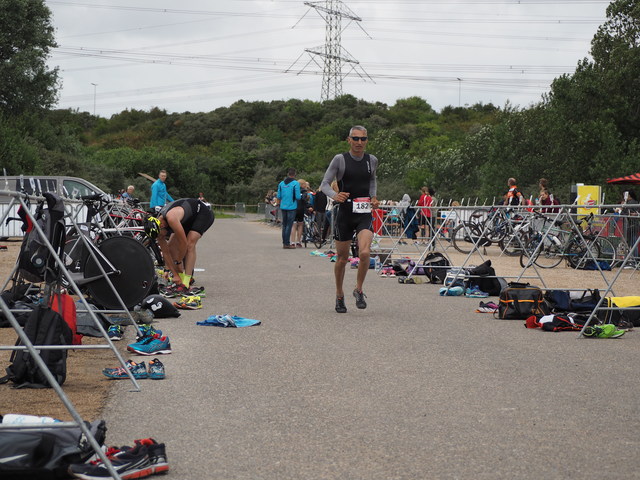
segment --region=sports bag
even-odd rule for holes
[[[540,288],[531,285],[527,283],[511,282],[501,291],[499,299],[499,307],[497,313],[497,318],[502,319],[526,319],[532,315],[544,314],[548,313],[545,304],[543,294]]]
[[[494,269],[491,265],[491,260],[488,260],[483,263],[470,269],[468,273],[470,274],[469,282],[472,286],[475,285],[482,291],[487,293],[491,296],[498,296],[502,290],[502,286],[499,279],[496,277],[496,273]]]
[[[46,243],[21,206],[18,213],[24,223],[23,228],[25,234],[19,255],[18,262],[19,272],[25,280],[36,283],[43,282],[47,274],[53,274],[57,277],[58,267],[53,256]],[[62,256],[65,240],[65,228],[63,220],[64,214],[64,205],[62,199],[57,195],[47,192],[43,194],[46,200],[48,209],[44,207],[44,203],[39,204],[34,215],[36,223],[40,228],[58,256]]]
[[[94,453],[88,440],[79,427],[61,428],[39,428],[17,429],[3,428],[0,435],[0,477],[4,480],[30,479],[35,480],[69,479],[68,468],[70,464],[86,462]],[[99,445],[105,444],[106,428],[104,420],[98,420],[91,423],[85,422],[93,436]]]
[[[437,284],[441,284],[443,283],[449,269],[451,268],[450,263],[447,258],[440,253],[436,252],[429,252],[427,255],[422,266],[424,273],[429,279],[430,283]]]
[[[33,345],[71,345],[73,340],[73,333],[61,315],[52,309],[38,304],[31,313],[24,327],[24,332]],[[14,350],[10,358],[11,365],[6,368],[7,375],[0,379],[0,383],[6,383],[9,379],[15,384],[14,388],[44,388],[51,387],[45,375],[40,369],[28,350]],[[60,386],[63,384],[66,378],[67,349],[40,349],[39,354]],[[19,338],[15,345],[21,345],[22,343]]]
[[[606,297],[601,305],[603,307],[616,308],[612,310],[598,310],[597,315],[600,320],[604,323],[612,323],[617,326],[622,324],[626,326],[631,325],[634,327],[640,327],[640,296],[624,296],[620,297]]]

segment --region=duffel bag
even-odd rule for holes
[[[500,292],[499,303],[499,307],[497,313],[497,318],[502,319],[519,319],[524,320],[533,315],[544,314],[548,313],[546,308],[542,290],[539,288],[526,283],[511,282]]]

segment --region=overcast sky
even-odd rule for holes
[[[90,0],[68,1],[46,0],[52,12],[58,46],[48,63],[59,67],[62,86],[58,107],[90,112],[107,117],[122,110],[160,108],[172,112],[205,112],[240,101],[301,99],[322,100],[323,58],[305,52],[305,48],[321,51],[325,43],[326,15],[298,0]],[[392,106],[400,98],[421,96],[438,111],[447,105],[470,105],[480,102],[525,107],[540,100],[554,78],[574,71],[577,61],[589,56],[590,42],[605,17],[608,0],[348,0],[334,5],[362,21],[341,18],[343,52],[359,62],[343,66],[342,92],[371,102],[380,101]],[[330,2],[306,2],[325,7]]]

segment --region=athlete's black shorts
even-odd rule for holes
[[[354,213],[350,210],[353,208],[351,202],[346,202],[339,205],[336,212],[335,227],[334,237],[336,241],[349,241],[353,238],[354,232],[357,234],[363,230],[369,230],[373,231],[372,220],[372,213]]]
[[[193,222],[189,231],[194,231],[202,235],[211,227],[214,222],[215,216],[213,212],[210,208],[206,207],[201,210],[195,218]]]

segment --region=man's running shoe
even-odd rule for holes
[[[165,369],[163,363],[158,359],[156,358],[149,362],[148,374],[150,379],[165,379]]]
[[[489,294],[480,290],[475,284],[472,288],[467,288],[465,292],[465,296],[469,298],[485,298],[489,296]]]
[[[499,307],[493,302],[487,302],[487,303],[480,301],[479,306],[476,310],[477,313],[493,313],[498,310]]]
[[[603,325],[589,326],[584,329],[583,335],[588,337],[597,338],[619,338],[625,334],[625,330],[619,330],[615,325],[611,324],[605,324]]]
[[[127,373],[128,369],[132,374],[135,379],[143,379],[148,378],[147,368],[144,361],[140,363],[137,363],[131,360],[126,361],[127,366],[126,369],[122,367],[114,368],[107,368],[103,369],[102,373],[107,377],[113,379],[128,379],[129,377]]]
[[[185,286],[181,284],[177,285],[173,284],[159,290],[160,294],[168,298],[174,298],[186,295],[189,295],[189,290]]]
[[[356,300],[356,307],[359,309],[366,309],[367,305],[366,300],[365,302],[366,295],[360,290],[354,289],[353,294]]]
[[[158,335],[153,337],[146,337],[138,342],[128,345],[126,350],[142,355],[170,354],[172,351],[169,339],[165,336],[159,337]]]
[[[193,310],[202,308],[202,304],[200,296],[184,296],[178,301],[172,303],[176,308],[180,309]]]
[[[137,326],[140,331],[140,335],[138,335],[136,340],[138,341],[146,337],[158,336],[162,336],[162,330],[156,329],[150,324],[142,324]]]
[[[138,446],[130,450],[123,451],[115,456],[111,456],[110,460],[115,470],[122,480],[145,478],[153,474],[154,470],[151,464],[147,447],[145,446]],[[76,478],[87,480],[96,480],[113,478],[104,463],[90,464],[71,464],[68,471]]]
[[[159,474],[168,472],[169,468],[166,452],[165,443],[159,443],[152,438],[146,438],[144,439],[139,439],[134,441],[137,446],[141,445],[146,447],[148,452],[150,462],[154,474]]]
[[[344,296],[342,297],[336,297],[336,302],[335,309],[337,313],[346,313],[347,311],[346,304],[345,306]]]
[[[107,332],[109,338],[113,341],[118,341],[122,339],[124,334],[124,326],[115,324],[112,324],[109,328]]]
[[[206,298],[205,287],[201,286],[190,286],[188,295],[194,296],[198,296],[202,298]]]

